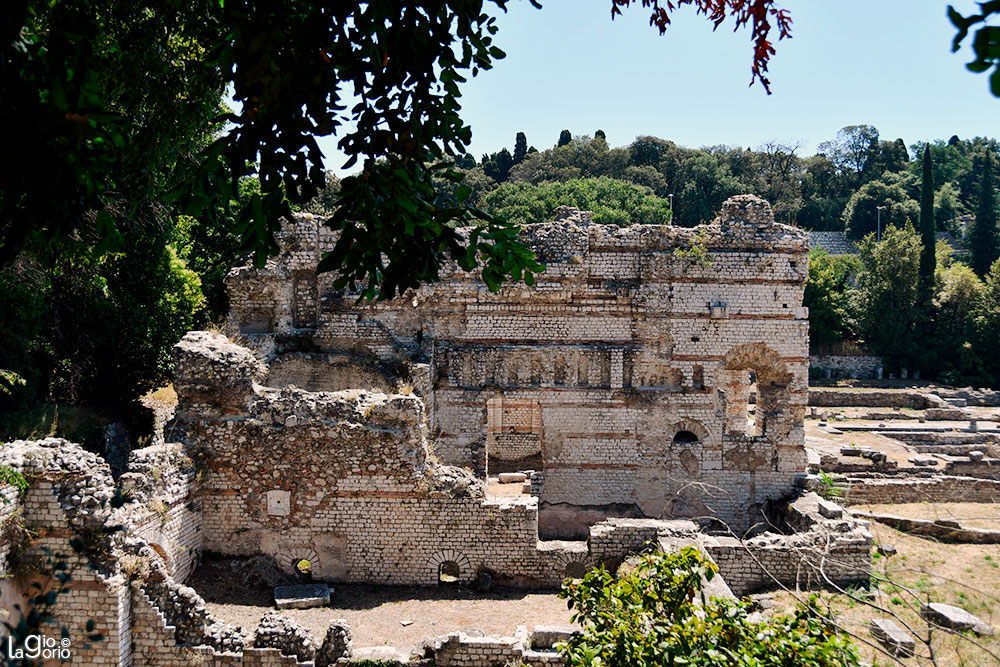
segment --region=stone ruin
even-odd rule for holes
[[[190,332],[174,349],[177,413],[160,440],[131,454],[126,472],[114,481],[105,461],[64,440],[20,441],[0,447],[0,461],[30,475],[27,494],[6,487],[0,565],[5,610],[21,603],[54,556],[73,564],[74,579],[55,607],[56,618],[72,630],[75,664],[241,665],[330,664],[350,656],[350,630],[337,622],[323,640],[270,615],[253,634],[212,619],[198,593],[183,585],[203,552],[271,558],[287,574],[306,559],[317,581],[436,585],[447,575],[464,584],[485,580],[517,588],[550,588],[598,563],[613,567],[643,549],[695,544],[715,563],[736,596],[781,582],[808,587],[868,580],[871,540],[865,523],[800,488],[806,464],[802,427],[807,397],[807,314],[800,304],[807,273],[807,235],[774,222],[766,202],[744,195],[727,201],[715,222],[692,230],[654,226],[610,227],[590,223],[587,213],[562,208],[555,222],[528,226],[523,236],[547,267],[533,287],[508,286],[493,295],[472,275],[447,266],[441,281],[392,301],[369,304],[332,286],[333,277],[314,273],[322,251],[335,240],[316,217],[296,216],[280,233],[281,254],[262,269],[239,267],[227,279],[239,344],[218,333]],[[421,656],[445,665],[559,662],[526,632],[497,640],[451,635],[429,643]],[[529,469],[530,493],[501,498],[487,492],[490,474]],[[88,618],[106,639],[90,643],[78,632]]]
[[[803,422],[808,396],[808,320],[801,301],[808,272],[808,234],[774,222],[769,204],[750,195],[728,199],[715,222],[695,229],[642,225],[622,228],[591,223],[588,213],[562,207],[555,222],[529,225],[523,237],[547,268],[533,287],[511,285],[492,295],[478,278],[453,266],[443,270],[440,282],[384,303],[358,303],[359,293],[333,289],[335,275],[314,273],[322,254],[337,238],[318,218],[299,216],[280,234],[281,255],[262,268],[236,268],[228,277],[232,326],[270,366],[266,385],[317,392],[356,389],[388,391],[407,383],[421,399],[432,450],[441,463],[469,468],[478,474],[534,469],[542,538],[585,539],[589,525],[608,517],[715,517],[731,527],[749,527],[768,503],[792,494],[796,474],[806,471]]]

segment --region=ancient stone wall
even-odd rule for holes
[[[856,520],[833,503],[823,500],[815,493],[805,493],[787,506],[784,516],[779,519],[791,530],[789,534],[766,533],[746,540],[739,540],[735,536],[707,537],[702,539],[702,546],[719,567],[720,573],[735,595],[740,596],[781,585],[801,589],[845,587],[867,582],[870,574],[872,537],[867,522]]]
[[[335,243],[335,236],[311,216],[296,216],[279,236],[282,253],[263,269],[237,268],[228,278],[233,325],[272,365],[303,349],[365,357],[394,368],[416,361],[427,364],[430,385],[424,391],[433,452],[444,462],[484,472],[488,462],[542,471],[540,526],[544,536],[583,539],[591,522],[604,516],[715,516],[730,524],[748,523],[766,501],[791,493],[793,474],[805,469],[802,422],[807,396],[807,312],[800,306],[807,273],[808,238],[803,231],[774,223],[767,203],[744,195],[727,201],[715,222],[695,229],[637,225],[623,228],[592,224],[588,214],[562,208],[554,222],[528,226],[523,237],[547,267],[533,286],[511,285],[492,295],[475,275],[445,266],[441,281],[394,300],[370,305],[357,303],[357,292],[332,289],[334,276],[313,273],[322,251]],[[313,369],[300,380],[283,373],[289,384],[319,386]]]
[[[876,378],[880,377],[884,365],[881,357],[872,355],[810,355],[809,360],[811,373],[815,376],[831,378]]]
[[[441,563],[456,563],[461,581],[472,581],[482,569],[490,570],[499,581],[529,586],[555,586],[564,578],[568,562],[576,559],[575,550],[538,548],[538,499],[531,497],[486,499],[481,481],[464,469],[439,464],[428,453],[423,399],[413,395],[390,395],[353,390],[331,393],[269,388],[252,382],[260,370],[250,351],[208,332],[192,332],[176,347],[176,387],[181,406],[173,435],[183,440],[201,474],[202,549],[233,555],[268,554],[290,573],[301,559],[309,560],[315,577],[339,581],[432,585],[438,583]],[[205,401],[203,379],[212,374],[227,378],[226,388],[212,405]]]
[[[845,504],[930,503],[966,502],[981,503],[995,503],[1000,501],[1000,481],[967,477],[938,475],[924,478],[868,478],[854,477],[836,481],[837,485],[844,488],[842,499]]]

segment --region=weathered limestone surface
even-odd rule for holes
[[[475,275],[446,266],[441,281],[382,304],[357,304],[357,293],[332,288],[334,276],[314,274],[322,251],[331,247],[336,237],[311,216],[296,216],[280,233],[281,254],[262,269],[238,268],[228,276],[232,323],[279,372],[280,380],[309,389],[368,388],[380,384],[359,369],[381,367],[388,379],[406,379],[403,367],[416,361],[423,370],[411,380],[425,399],[433,452],[444,462],[478,471],[539,470],[540,531],[546,537],[586,538],[588,525],[607,516],[714,516],[731,525],[751,522],[765,502],[790,494],[794,474],[806,469],[802,423],[807,397],[807,314],[801,303],[807,272],[807,233],[774,222],[768,203],[747,195],[728,200],[716,221],[695,229],[640,225],[621,228],[590,223],[589,214],[563,207],[553,222],[527,226],[523,236],[547,267],[534,286],[511,285],[492,295]],[[690,249],[704,245],[707,262]]]

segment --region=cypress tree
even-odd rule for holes
[[[526,136],[524,132],[517,132],[516,136],[514,149],[512,158],[514,165],[520,164],[524,159],[528,151]]]
[[[974,224],[968,235],[968,239],[972,256],[972,267],[978,275],[983,276],[989,272],[991,264],[998,258],[997,222],[993,170],[993,157],[988,151],[976,159],[980,166],[981,177],[980,182],[980,196]]]
[[[558,142],[557,147],[561,147],[569,144],[572,140],[572,136],[568,128],[561,131]]]
[[[936,243],[934,209],[934,186],[930,145],[925,146],[922,166],[923,174],[920,203],[920,227],[922,248],[920,257],[919,276],[919,284],[922,299],[928,302],[932,296],[933,292],[934,275],[936,266],[935,247]]]

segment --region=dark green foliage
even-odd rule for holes
[[[988,348],[975,345],[976,332],[975,317],[981,310],[985,287],[971,268],[963,264],[956,263],[946,267],[939,266],[936,275],[937,288],[931,322],[925,327],[927,346],[924,365],[936,370],[938,377],[947,382],[957,383],[967,378],[979,383],[986,378],[982,364],[982,356],[996,356],[993,347]]]
[[[528,147],[525,132],[517,132],[515,139],[515,144],[512,157],[514,165],[520,164],[526,156],[528,151]]]
[[[871,350],[884,358],[889,368],[897,371],[902,368],[914,369],[923,345],[917,331],[920,314],[918,306],[918,276],[921,243],[911,224],[900,227],[890,225],[884,229],[882,243],[876,243],[874,235],[869,234],[860,245],[860,257],[863,267],[858,277],[858,317],[859,329]]]
[[[933,289],[934,274],[936,266],[935,250],[936,242],[936,225],[934,213],[934,180],[933,176],[931,151],[929,145],[925,147],[922,159],[922,174],[919,223],[921,239],[921,251],[919,271],[919,286],[922,302],[929,303]]]
[[[1000,259],[991,266],[989,273],[985,276],[981,299],[978,308],[973,312],[974,335],[974,347],[982,364],[983,376],[982,380],[988,383],[991,379],[995,382],[1000,381],[1000,356],[997,352],[997,343],[1000,339]]]
[[[880,146],[878,130],[871,125],[856,125],[842,128],[834,140],[821,143],[818,148],[818,152],[826,156],[855,188],[876,177],[879,164],[879,150]]]
[[[852,338],[853,329],[855,325],[852,310],[850,281],[860,271],[861,263],[855,256],[833,256],[820,249],[813,249],[809,255],[809,274],[804,293],[803,305],[809,308],[810,338],[811,350],[820,353],[843,340]]]
[[[812,599],[793,614],[756,622],[750,618],[750,602],[706,597],[702,586],[717,575],[717,567],[702,556],[696,547],[685,547],[675,554],[648,554],[630,561],[614,576],[601,567],[588,573],[582,581],[567,580],[558,596],[565,598],[583,632],[573,637],[563,649],[568,667],[611,665],[750,667],[848,667],[860,664],[856,648],[835,630],[832,621],[821,612]]]
[[[183,212],[212,227],[234,225],[243,251],[252,253],[258,264],[277,249],[273,237],[280,216],[309,203],[326,183],[316,137],[340,131],[339,149],[364,172],[344,180],[338,209],[327,224],[344,232],[333,256],[344,265],[347,282],[365,282],[367,296],[391,296],[435,273],[427,265],[462,253],[464,262],[484,260],[491,276],[502,270],[524,276],[529,255],[514,252],[515,261],[497,261],[515,231],[458,198],[438,207],[435,175],[446,171],[450,157],[463,154],[472,132],[459,118],[459,84],[505,55],[493,42],[496,21],[483,12],[485,2],[445,1],[436,11],[425,11],[422,3],[296,3],[293,8],[281,0],[191,4],[174,0],[116,4],[99,12],[86,0],[71,0],[46,6],[32,3],[21,38],[1,46],[0,110],[6,153],[0,187],[0,249],[8,261],[33,233],[39,242],[66,237],[72,230],[94,229],[86,240],[103,253],[119,240],[114,223],[146,216],[165,203],[183,201]],[[218,116],[221,93],[229,81],[240,110],[220,118],[228,130],[212,142],[203,125]],[[237,199],[240,182],[259,173],[260,188],[234,216],[228,204]],[[370,236],[398,239],[380,259],[354,240]],[[458,235],[455,225],[479,226],[476,234]],[[11,27],[16,35],[21,23],[15,13]],[[508,0],[491,0],[502,10]],[[323,270],[340,268],[326,261]]]
[[[975,217],[975,222],[969,232],[968,241],[972,257],[972,267],[981,277],[987,273],[1000,254],[998,246],[996,199],[994,180],[994,158],[992,153],[981,153],[975,159],[976,171],[980,172],[979,199]]]
[[[568,128],[561,131],[558,141],[557,147],[567,146],[572,140],[572,136]]]
[[[919,204],[910,197],[902,183],[895,179],[890,181],[876,180],[867,183],[851,196],[844,210],[843,217],[845,225],[845,232],[851,239],[860,239],[871,233],[877,233],[879,218],[883,232],[890,223],[899,226],[918,221],[920,210]],[[884,207],[880,216],[878,210],[880,206]]]
[[[511,168],[516,164],[510,152],[505,148],[500,151],[488,157],[484,156],[482,163],[484,173],[498,183],[503,183],[508,180]]]
[[[594,134],[595,138],[599,138],[605,141],[606,143],[607,139],[606,134],[603,130],[599,129],[597,130],[596,130]]]

